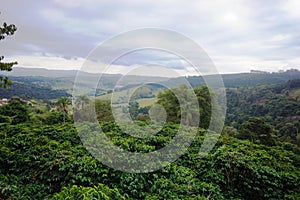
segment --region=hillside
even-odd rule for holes
[[[64,90],[58,90],[52,89],[48,86],[47,85],[49,84],[43,84],[43,82],[37,83],[30,83],[23,81],[19,82],[15,80],[9,90],[4,89],[0,87],[0,97],[3,98],[7,98],[9,99],[16,96],[20,98],[29,100],[30,99],[34,99],[47,100],[56,99],[63,96],[72,96]]]
[[[225,85],[227,87],[253,86],[266,83],[282,83],[292,79],[300,78],[300,70],[291,69],[283,72],[263,73],[248,73],[226,74],[221,74]],[[38,77],[54,83],[52,80],[74,82],[76,75],[78,71],[74,70],[51,70],[39,68],[29,68],[15,67],[11,72],[7,72],[1,71],[0,74],[16,78],[17,77],[22,77],[27,80]],[[171,85],[176,85],[181,84],[184,77],[172,78],[160,77],[156,77],[138,76],[130,75],[125,77],[123,81],[127,83],[124,89],[128,89],[128,85],[133,85],[139,83],[148,82],[152,82],[171,83]],[[122,76],[121,74],[103,74],[101,78],[103,78],[102,82],[107,89],[111,89]],[[205,83],[203,77],[195,76],[189,76],[188,80],[192,86],[200,86]],[[96,74],[84,72],[80,72],[84,79],[88,82],[89,78],[94,80],[98,78],[100,74]],[[209,75],[208,77],[213,77],[213,75]]]
[[[133,137],[125,132],[114,122],[102,122],[98,123],[82,122],[79,127],[74,126],[70,112],[49,106],[42,108],[15,99],[0,108],[0,199],[8,200],[29,199],[51,199],[55,200],[68,199],[76,200],[81,199],[111,199],[115,200],[136,199],[145,199],[149,200],[160,199],[214,199],[218,200],[231,199],[242,199],[246,200],[261,199],[299,199],[300,193],[300,151],[295,151],[291,143],[278,141],[274,144],[260,144],[257,140],[237,139],[230,128],[226,127],[214,148],[208,155],[203,156],[199,150],[208,134],[212,137],[219,137],[215,134],[211,133],[204,129],[199,128],[192,143],[184,154],[172,163],[163,162],[166,166],[154,172],[142,173],[129,173],[114,169],[104,164],[100,160],[93,157],[86,147],[92,145],[99,144],[92,139],[83,144],[80,136],[94,135],[95,127],[100,126],[112,144],[128,152],[137,152],[141,155],[159,150],[166,146],[177,137],[179,125],[168,121],[157,133],[148,138],[141,138]],[[259,127],[259,131],[250,134],[263,135],[260,131],[268,132],[273,131],[268,124],[247,123],[245,129],[237,130],[240,132]],[[156,126],[148,126],[147,122],[137,121],[143,133],[147,133],[148,129]],[[294,81],[284,85],[275,85],[274,88],[289,87],[294,89]],[[145,169],[152,167],[151,161],[138,165]],[[108,112],[103,112],[104,103],[98,110],[101,114],[112,115]],[[127,164],[131,164],[132,160],[128,161],[116,156],[114,159],[122,159]],[[67,121],[63,120],[62,115],[65,111],[67,115]],[[163,158],[168,157],[168,152],[162,154]],[[128,130],[133,130],[134,127],[128,126]],[[189,135],[185,133],[180,137]]]
[[[287,141],[296,144],[300,147],[300,92],[300,79],[294,79],[296,80],[291,80],[283,84],[266,84],[253,87],[247,87],[231,88],[227,89],[227,111],[226,124],[233,127],[240,129],[243,123],[253,117],[257,117],[261,118],[274,127],[277,132],[277,135],[281,141]]]
[[[226,74],[221,74],[224,84],[224,86],[228,88],[230,87],[237,88],[235,87],[255,86],[268,83],[271,84],[277,84],[284,83],[290,80],[295,79],[299,79],[300,77],[300,70],[291,69],[283,72],[263,73],[248,73]],[[205,84],[204,77],[192,76],[187,78],[189,79],[188,80],[193,87],[197,86],[201,86]],[[177,80],[171,80],[174,81],[180,82],[181,81],[179,80],[183,78],[177,78]],[[209,74],[208,78],[213,78],[214,76]]]

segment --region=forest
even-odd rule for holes
[[[299,53],[300,1],[293,0],[268,2],[262,1],[171,1],[98,1],[88,0],[67,1],[59,0],[29,1],[1,1],[0,25],[0,200],[166,200],[300,200],[300,88]]]
[[[109,139],[116,145],[127,151],[147,153],[160,149],[169,143],[176,134],[179,128],[181,115],[180,106],[172,90],[189,90],[184,86],[180,86],[159,92],[156,103],[164,106],[167,113],[167,121],[158,133],[148,138],[136,138],[124,133],[114,119],[110,102],[97,99],[93,100],[86,96],[80,97],[75,103],[75,108],[71,110],[71,99],[65,96],[58,98],[55,103],[41,100],[24,100],[17,98],[12,98],[8,104],[0,107],[0,199],[139,199],[276,199],[300,199],[300,135],[299,131],[300,105],[300,79],[295,79],[279,84],[264,84],[255,86],[227,87],[227,114],[224,127],[221,136],[211,152],[204,156],[199,156],[199,148],[208,132],[208,123],[215,113],[211,113],[211,100],[208,87],[202,86],[193,88],[200,106],[200,111],[205,117],[200,118],[196,136],[184,155],[175,161],[156,171],[147,173],[128,173],[113,169],[105,165],[91,155],[81,141],[74,123],[73,118],[82,119],[84,133],[92,132],[95,126],[100,126]],[[129,105],[130,114],[138,126],[143,127],[151,126],[149,115],[150,106],[142,107],[134,99]],[[94,105],[99,123],[91,123],[86,120],[89,116],[82,116],[78,110],[83,109],[89,110]]]

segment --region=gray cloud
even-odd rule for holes
[[[190,1],[186,2],[177,0],[146,1],[134,0],[125,1],[95,0],[47,0],[43,1],[33,0],[11,0],[1,2],[1,20],[16,24],[18,28],[16,35],[3,42],[0,47],[3,54],[9,57],[18,58],[17,56],[29,56],[56,57],[68,59],[85,58],[97,44],[121,32],[143,27],[154,27],[165,28],[177,31],[193,39],[206,50],[221,72],[231,72],[246,71],[257,68],[264,68],[268,70],[293,67],[299,69],[300,27],[300,15],[297,9],[300,5],[298,0],[279,1],[222,0],[212,1]],[[162,65],[172,66],[180,70],[182,65],[176,58],[156,53],[141,53],[129,56],[118,63],[123,65],[146,64],[154,61]]]

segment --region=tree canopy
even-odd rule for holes
[[[74,116],[79,119],[80,126],[75,126],[72,122],[68,106],[70,100],[66,97],[59,99],[56,106],[54,101],[42,102],[37,100],[25,101],[18,99],[13,99],[7,104],[0,107],[0,199],[126,199],[214,199],[218,200],[231,199],[288,199],[292,200],[300,198],[300,152],[295,148],[298,135],[297,113],[299,109],[297,100],[286,95],[286,89],[290,94],[298,90],[297,81],[284,86],[280,85],[273,86],[278,93],[270,91],[268,86],[261,86],[253,88],[242,88],[246,92],[241,94],[241,103],[230,99],[230,108],[236,116],[230,116],[235,120],[228,123],[218,141],[210,153],[204,156],[199,151],[207,135],[217,136],[203,126],[190,128],[197,130],[193,141],[185,153],[175,161],[154,172],[148,173],[128,173],[116,170],[107,166],[92,156],[80,139],[78,132],[95,134],[95,127],[99,126],[113,145],[130,152],[147,153],[159,150],[171,143],[176,136],[180,126],[176,120],[181,115],[180,106],[171,90],[167,90],[160,93],[158,102],[161,106],[166,105],[166,113],[171,116],[156,133],[146,138],[135,137],[127,133],[135,132],[135,127],[128,125],[124,130],[114,120],[110,103],[82,96],[75,100]],[[202,117],[204,126],[214,113],[209,111],[213,100],[207,87],[193,88],[201,108],[200,112],[208,118]],[[290,105],[278,110],[280,119],[267,117],[274,113],[271,109],[262,116],[261,108],[253,111],[251,106],[259,102],[264,108],[265,103],[271,108],[276,106],[276,98],[285,98]],[[140,131],[145,133],[156,127],[146,121],[139,121],[137,116],[135,122],[142,127]],[[136,103],[131,114],[146,114],[151,108],[139,108]],[[88,117],[96,117],[99,122],[93,123],[89,122]],[[235,103],[245,106],[239,110],[232,107]],[[279,127],[273,120],[285,119]],[[179,86],[180,91],[185,90],[193,92],[184,86]],[[270,101],[263,101],[267,95],[271,95]],[[148,167],[152,163],[143,163],[141,167]],[[189,121],[189,116],[185,115],[183,121]],[[89,140],[85,145],[89,143],[94,144],[95,140]],[[91,115],[92,110],[96,111],[96,116]],[[154,113],[161,111],[158,106]],[[87,112],[79,113],[79,109]],[[169,157],[168,153],[162,156]]]
[[[0,41],[5,39],[8,36],[10,36],[14,34],[17,29],[15,25],[14,24],[10,24],[8,25],[5,21],[2,26],[0,28]],[[0,70],[3,71],[11,71],[13,66],[17,64],[17,62],[3,62],[4,58],[5,57],[0,55]],[[12,82],[6,77],[0,76],[0,87],[7,88],[11,85]]]

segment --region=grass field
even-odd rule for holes
[[[289,96],[290,96],[294,99],[298,99],[296,100],[300,101],[300,89],[296,89],[292,90],[289,94]]]
[[[140,98],[142,99],[138,99],[137,102],[138,102],[140,107],[145,107],[151,105],[153,105],[157,99],[155,98]],[[113,95],[110,94],[105,94],[107,95],[102,95],[97,97],[97,99],[104,101],[109,101],[111,100],[111,96]],[[122,105],[126,102],[122,101],[119,101],[121,102],[118,104]],[[118,94],[113,94],[116,95]]]
[[[140,99],[136,101],[138,102],[140,107],[145,107],[151,105],[152,105],[158,100],[155,98],[142,98],[144,99]]]
[[[112,97],[112,94],[107,94],[99,96],[98,96],[95,98],[104,101],[111,101],[113,97],[113,103],[114,101],[115,103],[113,104],[123,105],[125,102],[125,105],[128,101],[128,98],[134,94],[137,90],[137,88],[130,88],[130,89],[114,92]],[[136,98],[136,101],[139,103],[140,107],[144,107],[146,106],[153,105],[157,99],[154,97],[150,97],[152,98]],[[154,94],[154,96],[157,96],[158,92],[162,89],[158,89],[154,88],[156,89],[151,89],[152,94]]]

